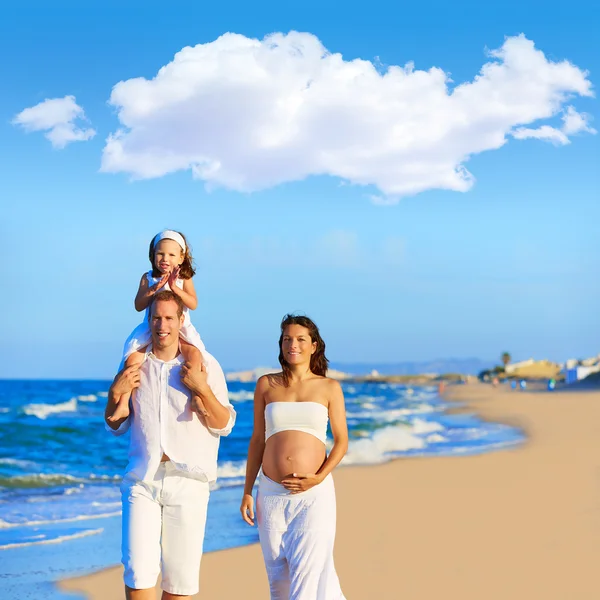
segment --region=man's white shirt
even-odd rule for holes
[[[229,400],[225,377],[217,360],[207,352],[203,352],[203,360],[207,368],[207,383],[219,402],[228,408],[230,414],[228,424],[222,429],[215,429],[203,424],[191,408],[191,391],[180,381],[180,368],[184,361],[181,354],[171,361],[160,361],[149,348],[140,369],[140,386],[133,391],[131,405],[132,410],[128,418],[115,430],[106,425],[108,431],[117,436],[131,430],[129,460],[125,475],[140,480],[151,481],[159,466],[163,455],[167,455],[176,468],[201,481],[214,482],[217,476],[217,457],[220,437],[228,435],[234,426],[236,414]]]

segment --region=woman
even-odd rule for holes
[[[335,491],[331,473],[347,451],[348,437],[343,394],[339,382],[325,377],[328,361],[325,355],[325,345],[314,322],[307,317],[286,315],[281,324],[279,361],[283,372],[261,377],[257,382],[254,399],[254,428],[249,447],[244,494],[240,510],[243,518],[249,525],[254,525],[253,485],[260,472],[257,500],[257,516],[260,541],[266,566],[272,600],[344,600],[333,562],[336,514]],[[326,430],[329,417],[334,444],[328,457],[326,451]]]

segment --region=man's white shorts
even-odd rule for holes
[[[199,576],[209,495],[209,484],[192,478],[174,467],[170,461],[161,463],[152,481],[141,481],[126,475],[121,485],[123,509],[122,556],[125,586],[135,589],[154,588],[162,569],[162,590],[177,595],[195,595],[199,589]]]

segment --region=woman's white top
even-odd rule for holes
[[[144,314],[144,320],[134,330],[127,339],[124,346],[122,361],[119,370],[123,367],[124,363],[128,356],[146,346],[151,342],[151,334],[148,316],[149,318],[150,304]],[[207,351],[200,335],[191,322],[188,308],[184,307],[183,311],[184,317],[184,322],[180,331],[180,336],[187,342],[198,348],[203,355]],[[146,275],[148,282],[148,288],[160,282],[161,277],[153,277],[151,269]],[[176,284],[182,290],[185,282],[181,279],[177,279]],[[167,283],[156,292],[170,290],[169,284]]]
[[[328,419],[328,408],[322,404],[308,401],[300,402],[283,402],[269,402],[265,408],[266,441],[275,434],[284,431],[294,430],[312,434],[325,444]]]

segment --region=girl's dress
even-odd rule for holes
[[[151,340],[151,334],[149,320],[148,318],[150,309],[150,304],[146,309],[144,316],[144,320],[136,327],[127,339],[124,345],[123,356],[119,370],[123,367],[128,357],[133,353],[150,344]],[[184,322],[180,331],[180,337],[197,348],[204,355],[206,348],[198,332],[191,322],[188,308],[184,307],[183,311],[184,317]],[[152,269],[146,274],[149,288],[159,282],[161,277],[152,277]],[[176,283],[177,287],[183,290],[184,280],[177,278]],[[156,292],[170,290],[169,283],[167,283]]]

